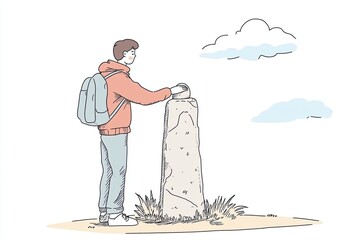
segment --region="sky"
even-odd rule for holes
[[[125,236],[95,234],[46,228],[50,224],[97,216],[98,187],[101,173],[99,135],[96,129],[81,124],[76,115],[78,97],[82,81],[96,72],[100,63],[112,58],[112,46],[117,40],[131,38],[139,41],[136,60],[130,67],[131,77],[145,87],[154,90],[184,82],[190,87],[192,96],[197,100],[199,108],[200,150],[202,156],[205,198],[211,202],[220,195],[226,198],[235,195],[234,202],[248,207],[245,213],[301,217],[321,220],[323,224],[310,227],[234,232],[226,232],[191,234],[191,237],[213,239],[228,237],[250,239],[343,239],[358,239],[359,196],[356,191],[360,178],[358,173],[360,121],[358,85],[359,75],[357,57],[360,53],[358,28],[359,16],[354,2],[348,1],[291,2],[287,1],[109,1],[28,1],[1,1],[1,102],[1,199],[0,239],[16,239],[32,236],[42,239],[119,239],[150,239],[154,236]],[[136,194],[145,195],[153,191],[155,199],[160,194],[161,155],[165,102],[149,106],[133,105],[132,131],[129,135],[129,156],[126,182],[125,211],[132,212],[138,202]],[[297,99],[319,103],[329,114],[321,118],[297,118],[291,121],[269,122],[257,122],[252,120],[276,104],[290,102]],[[259,40],[241,38],[240,44],[230,45],[217,49],[229,40],[245,33],[246,28],[236,34],[249,19],[261,19],[259,30],[281,29],[286,41]],[[291,53],[259,58],[233,55],[222,58],[204,57],[203,53],[239,52],[245,47],[259,47],[263,44],[277,50],[281,45],[292,46]],[[170,235],[158,235],[156,239],[168,239]],[[185,235],[175,234],[171,238],[182,239]],[[263,34],[250,34],[257,37]]]

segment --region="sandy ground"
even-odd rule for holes
[[[69,222],[54,224],[48,226],[48,227],[62,229],[82,231],[90,232],[116,234],[116,233],[131,234],[140,234],[163,233],[199,232],[224,231],[231,231],[250,230],[272,228],[294,227],[305,226],[310,226],[316,224],[320,224],[321,222],[317,220],[293,217],[275,217],[244,215],[246,216],[238,216],[235,220],[225,219],[212,224],[208,221],[204,221],[193,223],[182,223],[163,225],[140,223],[136,226],[125,227],[111,227],[98,224],[97,218],[76,220]]]

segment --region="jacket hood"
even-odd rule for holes
[[[100,73],[105,72],[112,72],[118,70],[128,73],[130,70],[130,68],[122,64],[112,60],[108,60],[108,61],[101,63],[98,69]]]

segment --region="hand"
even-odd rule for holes
[[[175,86],[170,89],[172,94],[177,94],[188,90],[188,88],[186,86],[182,85],[178,85],[176,86]]]

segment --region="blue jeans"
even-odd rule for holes
[[[117,135],[108,136],[104,135],[101,135],[101,151],[102,175],[100,183],[100,187],[99,208],[100,212],[106,212],[110,214],[121,213],[124,211],[123,203],[124,203],[125,178],[126,174],[127,158],[127,146],[128,134],[119,134]]]

